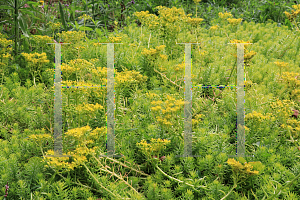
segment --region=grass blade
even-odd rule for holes
[[[28,27],[23,17],[22,16],[21,12],[18,17],[18,22],[20,26],[21,30],[22,31],[24,36],[27,37],[29,37],[28,32]]]
[[[67,30],[67,28],[64,14],[62,6],[60,2],[59,3],[59,8],[61,17],[61,21],[65,30],[66,32]]]

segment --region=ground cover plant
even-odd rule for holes
[[[74,30],[63,31],[63,22],[54,20],[48,24],[49,35],[34,35],[26,39],[27,43],[18,57],[20,63],[13,63],[13,42],[6,33],[1,33],[1,66],[0,121],[1,125],[0,182],[2,199],[216,199],[300,199],[300,161],[300,125],[299,120],[300,70],[297,17],[300,12],[300,5],[293,5],[290,10],[282,11],[289,23],[278,27],[278,22],[270,21],[263,23],[249,22],[229,11],[218,12],[207,24],[199,9],[201,2],[195,0],[196,14],[188,14],[183,8],[156,6],[157,15],[148,11],[135,12],[126,18],[126,26],[117,26],[123,22],[114,21],[115,28],[110,31],[102,29],[91,31],[88,26],[96,23],[92,15],[82,14],[74,22]],[[245,134],[246,154],[254,157],[228,157],[236,153],[236,88],[193,88],[192,114],[193,154],[200,157],[176,157],[184,152],[184,77],[185,73],[184,46],[175,43],[198,42],[200,45],[192,45],[192,85],[236,85],[237,47],[227,43],[252,43],[244,47],[245,85]],[[106,85],[107,81],[107,46],[99,43],[123,43],[115,45],[115,144],[116,154],[125,155],[121,158],[101,157],[106,151],[106,136],[107,130],[105,113],[107,112],[106,88],[62,88],[63,142],[63,154],[73,157],[44,157],[53,154],[54,110],[54,45],[46,45],[53,42],[70,43],[62,45],[62,85],[79,86]]]

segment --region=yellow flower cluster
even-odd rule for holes
[[[183,9],[181,8],[177,9],[176,7],[169,8],[161,6],[157,6],[156,8],[158,9],[159,15],[159,26],[160,26],[159,30],[161,30],[160,34],[163,36],[167,36],[168,38],[172,38],[176,37],[181,29],[182,25],[182,21],[184,23],[186,23],[188,19],[186,18],[192,15],[190,14],[187,16],[185,14]]]
[[[273,109],[282,108],[285,110],[289,110],[287,109],[289,104],[293,104],[294,106],[294,102],[292,102],[289,100],[282,100],[282,101],[278,99],[277,100],[276,102],[271,102],[270,105]],[[290,115],[292,113],[291,111]]]
[[[292,91],[291,96],[297,99],[300,99],[300,89],[296,89]]]
[[[28,138],[31,139],[36,140],[38,143],[46,139],[51,139],[51,135],[49,134],[40,134],[36,135],[38,134],[32,134],[34,135],[29,135]]]
[[[95,63],[99,61],[99,59],[90,59],[90,61],[89,62],[95,65]]]
[[[86,37],[85,32],[73,31],[64,31],[61,33],[57,33],[57,34],[60,38],[61,41],[63,41],[63,43],[67,43],[74,44],[78,43]],[[68,47],[71,45],[68,45],[70,44],[66,45]]]
[[[4,34],[3,36],[0,32],[0,67],[3,66],[3,70],[4,69],[4,65],[5,67],[8,63],[8,59],[12,57],[10,53],[8,52],[12,50],[12,48],[8,48],[8,46],[13,44],[13,42],[14,41],[5,39]],[[2,63],[1,60],[1,56],[2,58]],[[2,72],[2,69],[0,69],[1,70]],[[4,70],[3,71],[4,74]]]
[[[143,49],[144,50],[140,53],[150,59],[152,61],[154,61],[162,50],[166,47],[165,45],[161,45],[156,47],[155,48],[155,49],[150,48],[150,50],[145,49],[147,48]],[[163,55],[160,55],[160,57],[164,58],[162,59],[167,59],[167,56]]]
[[[245,131],[249,131],[250,129],[246,126],[244,126]]]
[[[175,71],[177,72],[178,71],[185,69],[185,62],[181,62],[183,63],[176,65]]]
[[[246,54],[244,56],[244,62],[247,63],[254,57],[257,53],[253,51],[251,51],[248,53],[247,54],[248,50],[246,48]]]
[[[84,14],[81,16],[77,18],[80,20],[84,18],[84,21],[90,20],[93,18],[91,16]]]
[[[143,49],[142,53],[141,51],[142,55],[147,56],[152,56],[158,53],[157,52],[155,49],[150,48],[150,50],[147,50],[146,48],[144,49]]]
[[[100,67],[95,68],[97,69],[93,68],[92,67],[91,72],[94,74],[92,75],[96,77],[99,78],[97,77],[103,78],[107,76],[107,68],[105,67],[102,68]]]
[[[280,122],[282,123],[280,127],[289,130],[293,133],[296,138],[300,136],[300,131],[299,133],[300,127],[300,122],[294,119],[290,120],[289,117],[294,113],[293,108],[293,107],[295,104],[293,101],[289,100],[284,100],[282,101],[278,99],[277,102],[274,102],[270,103],[270,107],[275,110],[273,111],[277,113],[278,113],[277,116],[279,118],[284,118],[284,120]],[[285,123],[287,124],[284,124]]]
[[[273,62],[279,67],[280,71],[280,75],[281,77],[282,69],[283,68],[287,69],[288,63],[282,62]]]
[[[149,92],[145,94],[152,99],[152,98],[160,96],[154,93]]]
[[[151,110],[156,111],[160,111],[165,115],[164,117],[158,116],[156,117],[158,121],[165,125],[173,125],[169,120],[171,119],[172,115],[174,115],[178,110],[182,109],[181,106],[184,105],[184,101],[180,100],[173,101],[176,99],[169,95],[167,95],[167,100],[164,102],[160,100],[156,101],[152,101],[151,104],[157,106],[152,107]],[[164,110],[162,107],[162,106],[166,108]]]
[[[142,11],[140,12],[135,12],[134,14],[139,20],[142,24],[145,24],[146,20],[147,22],[147,18],[149,15],[149,11]]]
[[[204,50],[203,51],[199,51],[199,54],[200,56],[204,56],[208,54],[208,52]]]
[[[245,119],[249,120],[247,119],[259,119],[257,120],[261,122],[266,119],[271,119],[272,114],[271,113],[267,113],[267,116],[265,116],[258,112],[254,111],[253,112],[246,115],[245,118]]]
[[[84,126],[86,127],[77,128],[68,130],[65,134],[66,136],[70,136],[74,137],[78,139],[82,138],[85,134],[91,130],[92,129],[88,126]]]
[[[150,14],[149,15],[148,19],[149,17],[149,21],[148,25],[149,23],[148,28],[151,30],[156,29],[157,28],[159,24],[156,20],[158,20],[158,17],[156,15]]]
[[[278,67],[283,68],[281,67],[286,68],[288,65],[288,63],[282,62],[274,62]]]
[[[151,30],[155,29],[159,24],[157,21],[159,20],[157,16],[153,14],[149,14],[149,11],[143,11],[139,12],[135,12],[134,15],[138,18],[141,23],[147,25],[147,27]]]
[[[276,102],[272,102],[271,101],[270,106],[274,111],[272,112],[275,112],[277,117],[280,121],[283,124],[281,125],[283,128],[287,126],[283,123],[287,123],[287,119],[291,116],[294,111],[293,112],[291,108],[296,104],[293,101],[289,100],[279,100],[278,98]]]
[[[140,83],[146,80],[147,80],[147,76],[144,76],[140,74],[141,73],[133,70],[132,71],[128,71],[126,68],[125,71],[117,73],[117,76],[115,77],[116,83],[116,85],[119,85],[120,83],[124,83],[128,84],[140,82]]]
[[[170,22],[170,23],[175,21],[181,17],[185,17],[185,14],[183,9],[181,8],[177,9],[179,8],[174,7],[170,8],[163,6],[157,6],[156,9],[158,9],[159,15],[161,17],[167,21]]]
[[[90,86],[100,86],[91,83],[78,81],[62,81],[62,86],[87,86],[92,88],[87,88],[83,87],[79,88],[62,88],[67,90],[66,91],[67,93],[71,93],[73,91],[78,92],[78,93],[83,95],[87,95],[91,92],[93,91],[96,92],[94,93],[99,92],[100,95],[102,93],[100,92],[104,89],[102,88],[96,87],[94,88]],[[54,88],[54,86],[51,87]]]
[[[222,19],[231,18],[232,16],[231,12],[228,13],[227,10],[225,13],[221,13],[220,11],[218,14],[220,19],[221,18]]]
[[[88,112],[86,113],[94,112],[99,109],[103,109],[103,106],[102,106],[97,103],[96,102],[96,106],[95,104],[90,104],[82,103],[85,105],[78,105],[76,108],[76,110],[84,113]]]
[[[286,125],[284,124],[281,125],[282,128],[286,128],[290,130],[293,134],[295,138],[295,139],[299,137],[300,135],[300,121],[293,119],[291,120],[287,120]]]
[[[230,158],[229,158],[227,162],[233,169],[236,172],[245,173],[243,174],[252,175],[258,175],[259,173],[259,171],[251,171],[253,167],[251,164],[255,162],[244,163],[244,167],[239,161],[234,160],[236,159]]]
[[[237,25],[243,20],[241,18],[237,19],[232,18],[228,18],[227,21],[232,25]]]
[[[246,48],[251,44],[244,44],[244,48],[245,52],[244,57],[244,61],[248,66],[251,60],[257,53],[253,51],[251,51],[249,52]],[[246,41],[248,42],[242,40],[238,40],[234,39],[235,40],[231,40],[230,43],[250,43],[250,41]],[[233,56],[237,58],[237,54],[233,54]],[[237,44],[235,47],[236,50],[237,46]]]
[[[45,134],[45,130],[43,127],[40,132],[40,134],[34,134],[27,136],[29,137],[25,139],[29,140],[30,140],[30,139],[35,141],[38,145],[39,144],[43,143],[46,139],[50,139],[53,140],[52,136],[49,134]]]
[[[296,5],[292,5],[293,9],[298,10],[300,10],[300,4]]]
[[[63,65],[67,67],[62,67],[62,70],[66,71],[68,74],[72,74],[74,72],[79,72],[80,76],[83,82],[85,72],[88,70],[93,68],[94,66],[94,64],[84,59],[74,59],[69,61],[68,65]],[[69,70],[71,71],[68,71]]]
[[[167,46],[163,45],[162,45],[155,47],[157,51],[161,51]]]
[[[291,14],[285,11],[284,13],[291,23],[292,22],[297,18],[297,17],[300,13],[300,4],[298,5],[294,5],[292,6],[294,10],[290,11],[293,13]]]
[[[8,54],[3,54],[3,58],[6,58],[4,59],[9,58],[11,57],[11,54],[7,53]]]
[[[92,148],[94,149],[89,149],[88,151],[84,150],[85,151],[81,150],[86,148],[82,147],[78,147],[80,148],[76,148],[75,151],[76,153],[73,152],[63,153],[63,155],[71,155],[74,160],[75,161],[71,162],[69,161],[69,157],[44,157],[44,160],[47,161],[47,164],[59,170],[64,169],[67,171],[74,170],[74,168],[86,162],[87,162],[87,160],[86,155],[81,155],[84,154],[90,154],[95,152],[95,150],[97,147]],[[48,150],[46,153],[46,155],[54,155],[54,151],[52,150]]]
[[[192,18],[188,17],[187,22],[193,26],[194,27],[198,26],[204,19],[200,18]]]
[[[62,63],[61,68],[61,72],[62,70],[63,75],[67,77],[66,80],[68,80],[68,77],[75,72],[76,72],[77,69],[72,67],[65,63]]]
[[[74,47],[79,50],[82,49],[86,49],[86,47],[82,46],[79,44],[75,45]]]
[[[253,85],[253,83],[250,79],[250,81],[244,81],[245,87],[247,88]]]
[[[162,151],[162,150],[166,148],[166,144],[167,145],[172,141],[165,139],[159,139],[161,138],[156,139],[152,138],[151,140],[151,144],[148,144],[144,139],[139,143],[137,143],[137,147],[139,147],[145,155],[149,158],[150,158],[154,155],[159,156]]]
[[[230,43],[252,43],[249,41],[245,42],[247,41],[232,39],[234,40],[230,40]],[[244,49],[245,49],[251,44],[244,44]],[[235,47],[236,50],[237,46],[237,44]]]
[[[25,53],[21,53],[22,56],[24,56],[25,60],[30,63],[30,64],[35,66],[40,64],[49,63],[49,60],[47,58],[46,53],[40,53],[42,54],[36,53],[29,53],[31,54]]]
[[[97,47],[95,46],[101,46],[101,44],[99,43],[93,43],[93,46]]]
[[[160,55],[160,58],[164,59],[162,60],[167,60],[168,56],[166,55]]]
[[[0,33],[0,47],[1,51],[0,49],[0,54],[2,54],[6,53],[13,50],[11,49],[13,48],[8,48],[8,46],[13,44],[13,41],[11,40],[7,40],[4,36],[4,35]]]
[[[50,21],[50,22],[46,24],[49,25],[52,31],[59,29],[61,25],[61,23],[57,22],[58,23],[54,23]]]
[[[200,121],[201,123],[201,118],[202,120],[205,115],[201,114],[199,114],[195,116],[195,119],[192,119],[192,124],[195,125],[197,125]]]
[[[115,43],[116,42],[120,42],[122,38],[123,37],[109,37],[110,42]]]
[[[67,157],[44,157],[44,160],[48,161],[48,164],[55,167],[59,169],[64,169],[67,171],[72,170],[76,167],[87,161],[87,155],[94,154],[98,147],[88,148],[85,145],[94,143],[94,140],[96,140],[101,136],[105,136],[106,132],[106,127],[99,128],[95,128],[92,132],[90,127],[88,126],[84,126],[86,127],[77,128],[69,130],[65,134],[66,139],[71,138],[74,140],[73,137],[78,143],[80,140],[80,145],[77,145],[74,151],[70,152],[67,153],[67,155],[71,155],[74,161],[72,162],[68,162],[69,158]],[[53,150],[49,150],[46,154],[47,155],[54,155],[54,151]],[[63,155],[66,155],[64,152]]]
[[[51,43],[53,42],[53,38],[45,35],[46,36],[38,35],[32,35],[32,37],[33,41],[34,41],[40,46],[46,46],[46,43]]]
[[[297,77],[300,77],[300,74],[299,73],[291,72],[283,72],[282,78],[284,81],[285,82],[288,84],[288,87],[293,88],[299,88],[300,84],[300,80],[297,79]]]
[[[210,30],[214,30],[213,31],[218,29],[219,26],[217,25],[213,26],[212,27],[211,25]]]
[[[131,46],[136,47],[137,45],[133,43],[128,45]]]
[[[191,14],[185,15],[184,10],[181,8],[177,9],[176,7],[169,8],[162,6],[157,6],[156,9],[158,9],[159,16],[158,16],[151,14],[147,11],[135,12],[134,14],[144,26],[151,30],[159,30],[158,34],[162,36],[163,37],[167,37],[170,39],[176,37],[181,29],[182,23],[182,22],[186,23],[188,19],[187,17],[191,16]],[[199,24],[201,20],[202,19],[190,19],[190,22],[194,24]]]

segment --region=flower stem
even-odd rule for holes
[[[190,184],[175,178],[168,175],[164,172],[156,165],[156,168],[162,173],[170,179],[173,180],[177,181],[177,182],[185,184],[192,187],[193,189],[197,191],[194,187],[195,186]],[[206,187],[208,186],[198,186],[204,189],[208,190]],[[205,175],[204,177],[201,179],[204,179]]]
[[[224,196],[221,200],[224,200],[233,190],[233,189],[237,187],[236,183],[231,190],[230,190],[228,194]]]
[[[96,182],[105,190],[115,197],[116,197],[118,196],[111,191],[104,187],[96,178],[84,163],[83,164],[87,170]],[[122,198],[119,194],[118,197],[122,199]]]

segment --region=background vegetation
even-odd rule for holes
[[[2,199],[186,199],[300,199],[299,168],[300,147],[299,96],[300,77],[298,16],[300,9],[297,1],[179,1],[30,1],[10,0],[0,2],[1,31],[0,38],[0,88],[0,145],[2,150],[0,154],[0,191]],[[184,62],[184,46],[175,43],[197,41],[201,44],[192,46],[193,58],[192,84],[219,85],[236,84],[236,46],[227,43],[254,43],[245,47],[245,128],[246,154],[254,157],[228,158],[236,152],[236,90],[232,88],[193,88],[193,154],[201,157],[178,158],[174,156],[183,154],[184,146],[183,138]],[[105,85],[107,67],[106,45],[98,45],[105,42],[124,43],[115,47],[115,118],[116,154],[123,154],[122,158],[99,157],[106,153],[106,88],[62,89],[63,113],[64,153],[73,157],[45,159],[45,155],[53,155],[54,53],[53,42],[71,43],[62,47],[62,85]]]

